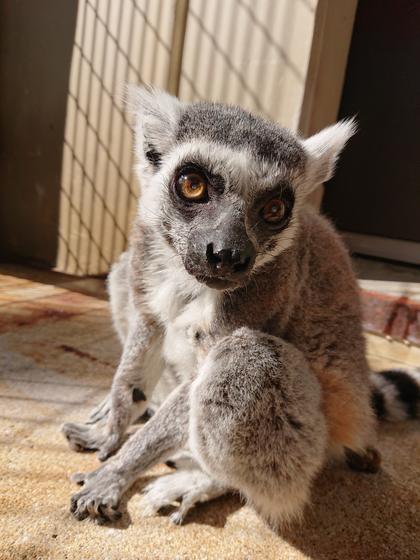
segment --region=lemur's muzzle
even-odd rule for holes
[[[201,263],[200,270],[195,272],[196,277],[203,277],[204,281],[211,279],[221,279],[235,283],[239,283],[245,277],[255,262],[256,250],[247,233],[244,223],[238,219],[229,219],[220,221],[212,227],[201,230],[195,237],[191,258]]]

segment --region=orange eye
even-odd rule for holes
[[[285,207],[283,202],[279,199],[272,199],[263,206],[262,212],[262,216],[265,221],[269,223],[273,223],[274,224],[280,222],[284,216],[285,212]]]
[[[178,192],[184,199],[192,201],[202,201],[207,195],[207,182],[205,177],[198,173],[184,173],[179,176],[177,183],[177,188]]]

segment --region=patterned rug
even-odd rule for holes
[[[361,291],[364,320],[364,327],[366,331],[384,336],[394,340],[398,340],[408,344],[412,344],[420,346],[420,303],[402,295],[398,296],[366,290]]]

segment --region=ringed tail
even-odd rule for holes
[[[371,373],[370,376],[372,387],[372,405],[379,420],[391,421],[395,422],[410,419],[415,419],[420,417],[420,368],[406,369],[389,369]]]

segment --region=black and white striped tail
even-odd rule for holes
[[[372,393],[372,403],[377,416],[380,420],[395,421],[418,418],[420,417],[420,368],[408,370],[391,369],[373,373],[370,376],[373,388]]]

